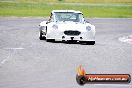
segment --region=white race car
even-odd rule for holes
[[[77,41],[77,42],[89,44],[94,45],[95,43],[95,27],[96,26],[92,25],[86,21],[84,19],[82,12],[73,10],[53,10],[51,13],[50,17],[48,21],[42,21],[39,26],[40,26],[40,37],[39,35],[40,40],[46,40],[47,42],[62,41]]]

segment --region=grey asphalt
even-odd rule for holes
[[[132,44],[125,43],[118,41],[118,38],[123,36],[132,35],[132,18],[126,18],[128,19],[122,18],[123,19],[117,18],[95,18],[87,19],[90,23],[96,25],[96,44],[94,45],[69,44],[63,43],[52,43],[40,40],[39,39],[39,29],[38,24],[42,21],[47,19],[40,17],[33,18],[33,17],[26,18],[28,17],[0,17],[0,88],[132,88],[132,83],[128,84],[87,84],[83,86],[78,85],[75,80],[76,74],[76,68],[81,64],[85,69],[88,74],[117,74],[128,74],[132,75]]]

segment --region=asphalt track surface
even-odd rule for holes
[[[78,85],[75,80],[76,74],[76,69],[80,64],[85,68],[87,73],[90,74],[96,73],[101,74],[128,74],[132,75],[132,44],[130,44],[118,41],[118,38],[123,36],[132,35],[132,19],[124,19],[126,18],[121,19],[117,18],[118,19],[110,18],[106,19],[104,18],[88,19],[88,21],[96,26],[96,44],[94,45],[69,44],[63,43],[52,43],[40,40],[39,39],[39,31],[38,26],[41,21],[45,20],[45,18],[41,18],[37,17],[35,18],[31,17],[27,18],[21,17],[23,18],[17,17],[0,17],[0,88],[132,88],[132,83],[128,84],[87,84],[83,86]]]

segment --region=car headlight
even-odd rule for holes
[[[89,31],[91,30],[91,27],[90,26],[86,26],[86,30]]]
[[[42,26],[41,25],[40,30],[45,30],[46,28],[46,26]]]
[[[58,26],[57,25],[53,25],[52,28],[54,29],[58,29]]]

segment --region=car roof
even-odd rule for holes
[[[82,12],[74,10],[52,10],[52,13],[59,12],[71,12],[78,13],[82,13]]]

